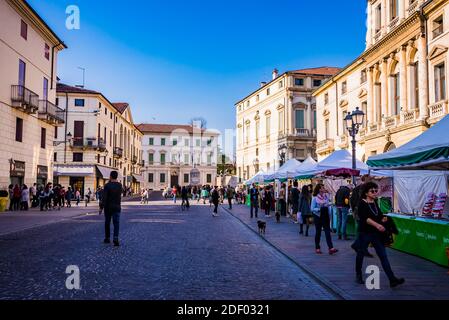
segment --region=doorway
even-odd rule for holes
[[[84,177],[70,177],[69,184],[72,188],[75,193],[77,191],[75,190],[79,190],[81,195],[81,198],[84,198]]]
[[[172,175],[170,181],[170,183],[172,187],[174,186],[178,186],[179,180],[178,182],[179,178],[177,175]]]

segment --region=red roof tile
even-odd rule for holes
[[[122,114],[126,109],[129,105],[128,103],[112,103],[112,104],[116,110],[120,112]]]
[[[174,131],[177,130],[182,130],[186,131],[191,134],[193,133],[193,129],[191,125],[182,125],[162,124],[140,124],[136,125],[139,130],[144,133],[159,133],[170,134]],[[202,130],[203,132],[207,130]]]
[[[71,86],[61,83],[57,83],[57,92],[60,93],[72,93],[91,94],[102,94],[99,92],[82,88],[73,86]]]
[[[341,69],[342,68],[334,67],[329,67],[325,66],[323,67],[311,68],[296,70],[292,71],[292,72],[305,74],[322,75],[327,75],[332,76],[338,73]]]

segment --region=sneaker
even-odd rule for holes
[[[316,249],[316,254],[322,254],[322,251],[320,249]]]
[[[390,281],[390,287],[393,288],[404,283],[405,281],[405,279],[403,278],[397,278],[392,281]]]
[[[110,239],[106,239],[108,238],[104,239],[104,243],[106,244],[110,244],[111,243]]]
[[[363,278],[361,274],[357,274],[356,277],[356,283],[361,284],[365,284],[365,281],[364,283]]]
[[[119,247],[120,245],[119,241],[118,240],[114,240],[113,242],[115,247]]]
[[[334,248],[330,249],[329,250],[329,254],[332,255],[338,252],[338,249]]]

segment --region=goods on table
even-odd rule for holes
[[[434,218],[442,218],[444,209],[446,202],[447,198],[447,194],[443,193],[442,193],[436,197],[434,203],[432,210],[432,214]]]
[[[424,216],[431,216],[432,214],[432,210],[435,202],[436,196],[433,192],[431,193],[429,193],[426,197],[426,201],[422,212]]]

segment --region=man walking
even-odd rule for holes
[[[298,217],[299,205],[299,200],[300,192],[298,188],[298,182],[294,180],[293,187],[290,194],[291,194],[290,199],[292,206],[292,215],[295,223],[299,223],[300,218]]]
[[[258,216],[258,210],[259,196],[259,192],[255,184],[253,184],[251,189],[250,190],[250,214],[252,219],[253,217],[253,211],[254,209],[256,219]]]
[[[119,226],[121,210],[121,201],[122,185],[117,181],[118,175],[118,171],[112,171],[110,174],[110,180],[104,187],[104,188],[100,204],[100,209],[104,209],[105,221],[105,236],[104,243],[110,243],[110,229],[111,219],[112,219],[114,228],[113,239],[114,246],[119,246]]]
[[[350,197],[350,190],[348,186],[342,185],[337,192],[335,196],[335,202],[337,209],[337,222],[338,220],[337,227],[338,239],[341,240],[343,235],[344,240],[348,240],[346,232],[346,228],[348,216],[350,205],[349,201]]]
[[[229,205],[229,209],[232,210],[232,201],[234,197],[234,191],[233,189],[229,184],[226,191],[228,203]]]
[[[216,185],[215,188],[212,189],[211,196],[211,200],[214,205],[213,217],[217,217],[218,215],[218,209],[220,194],[219,196],[218,188]]]

